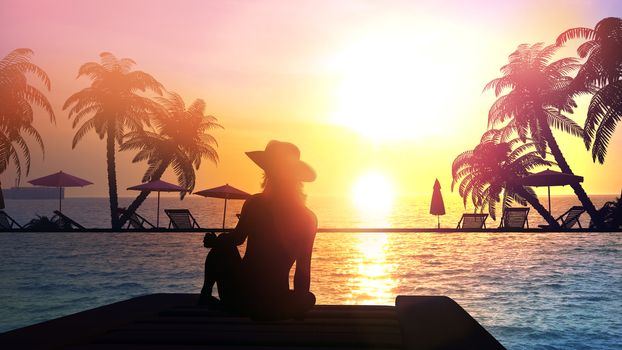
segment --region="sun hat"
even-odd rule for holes
[[[300,160],[300,150],[293,143],[270,140],[263,151],[254,151],[246,152],[247,156],[268,174],[284,174],[292,176],[298,180],[306,182],[311,182],[315,180],[316,174],[312,167]]]

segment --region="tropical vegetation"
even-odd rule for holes
[[[24,171],[27,176],[31,165],[31,155],[29,146],[25,136],[31,136],[43,152],[45,152],[43,141],[39,133],[33,125],[35,108],[38,107],[48,114],[51,122],[55,123],[55,115],[51,105],[46,96],[37,88],[29,83],[27,75],[32,75],[41,81],[46,90],[50,91],[51,83],[48,75],[43,69],[30,61],[33,51],[26,48],[21,48],[12,51],[0,60],[0,173],[4,172],[11,163],[15,168],[18,183]],[[21,166],[24,162],[25,169]]]
[[[608,17],[598,22],[594,29],[582,27],[572,28],[560,34],[556,41],[557,45],[562,45],[573,39],[583,39],[588,40],[578,47],[577,52],[580,58],[587,58],[576,76],[574,86],[578,93],[588,93],[593,94],[587,113],[584,129],[584,139],[587,150],[591,148],[594,161],[604,162],[609,142],[617,124],[622,117],[622,18]]]
[[[177,178],[179,184],[190,191],[194,190],[196,179],[195,169],[199,169],[203,158],[217,164],[218,156],[216,149],[217,140],[207,132],[217,128],[223,128],[217,122],[215,117],[205,114],[206,103],[201,99],[197,99],[187,107],[179,94],[172,92],[166,97],[157,97],[156,101],[164,108],[154,115],[152,123],[156,131],[140,130],[130,132],[125,135],[125,140],[121,146],[120,151],[137,151],[132,161],[136,162],[147,161],[148,167],[142,178],[143,182],[160,179],[168,167],[171,167]],[[139,207],[149,194],[149,191],[142,191],[130,205],[127,209],[127,214],[121,217],[120,224],[123,225],[131,214]],[[181,192],[182,199],[186,192]]]
[[[463,153],[455,159],[452,171],[453,185],[460,183],[460,192],[465,204],[470,196],[476,208],[488,205],[494,219],[494,203],[499,201],[502,192],[504,206],[512,202],[528,201],[552,226],[550,214],[538,203],[532,202],[536,194],[525,186],[525,194],[509,179],[528,175],[531,168],[519,170],[522,164],[513,162],[520,159],[517,155],[531,147],[538,153],[539,161],[533,152],[523,153],[538,166],[546,165],[546,157],[550,154],[561,171],[568,174],[573,173],[561,150],[553,133],[552,128],[583,138],[586,147],[592,150],[593,161],[604,162],[608,146],[618,121],[622,118],[622,19],[610,17],[599,21],[593,29],[581,27],[572,28],[561,33],[553,45],[536,44],[532,45],[522,44],[509,56],[509,62],[501,68],[502,76],[490,81],[483,90],[493,90],[497,98],[488,112],[488,126],[490,130],[475,149]],[[571,185],[575,193],[590,216],[594,227],[604,228],[606,214],[609,222],[614,203],[609,203],[598,212],[579,182]],[[582,94],[592,94],[583,128],[564,114],[574,111],[578,107],[574,99]],[[569,57],[553,60],[562,45],[573,39],[586,39],[577,49],[578,58]]]
[[[571,113],[576,106],[572,87],[573,79],[569,74],[580,68],[580,61],[575,58],[563,58],[550,62],[559,49],[557,45],[545,46],[542,42],[533,45],[521,44],[509,57],[509,62],[501,68],[502,76],[493,80],[486,85],[484,90],[493,89],[497,98],[489,110],[488,121],[490,127],[501,126],[505,129],[517,134],[519,139],[524,142],[530,137],[535,147],[543,158],[549,150],[562,172],[569,174],[573,173],[552,132],[552,127],[579,137],[583,137],[583,130],[576,122],[564,115],[564,112]],[[597,226],[601,227],[601,221],[596,209],[580,183],[573,183],[571,187]],[[509,131],[505,135],[512,135]]]
[[[488,212],[492,219],[496,221],[496,209],[497,203],[501,202],[503,208],[509,207],[514,203],[524,206],[528,203],[553,227],[558,227],[557,223],[548,211],[541,205],[534,190],[530,187],[525,187],[520,184],[520,179],[531,174],[532,169],[555,164],[543,158],[536,149],[536,144],[532,142],[522,143],[520,139],[516,138],[506,142],[502,141],[503,131],[492,129],[484,133],[479,144],[472,150],[465,151],[456,158],[452,165],[452,192],[457,184],[458,190],[465,206],[470,197],[475,208],[482,211],[488,206]]]
[[[71,230],[72,228],[71,224],[63,220],[59,217],[55,215],[51,217],[37,215],[37,217],[29,221],[23,228],[33,231],[44,232],[48,231],[65,230]]]
[[[155,78],[145,72],[132,70],[135,62],[127,57],[119,59],[110,53],[106,52],[99,55],[101,63],[89,62],[82,65],[79,70],[78,77],[86,76],[92,80],[91,85],[71,95],[64,104],[63,109],[69,109],[69,118],[73,118],[73,129],[79,125],[72,142],[72,147],[75,148],[78,142],[93,129],[100,139],[105,139],[111,222],[112,228],[121,228],[117,211],[118,207],[118,197],[115,156],[116,152],[115,143],[121,146],[125,132],[142,130],[145,125],[149,125],[151,115],[158,113],[161,107],[151,99],[138,93],[148,90],[161,95],[163,87]]]
[[[604,223],[606,229],[622,229],[622,192],[620,196],[613,201],[607,201],[599,211]],[[593,226],[593,223],[590,223],[590,226]]]

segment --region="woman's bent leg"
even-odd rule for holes
[[[201,293],[200,302],[215,299],[211,296],[214,284],[216,283],[218,288],[218,293],[221,301],[228,303],[231,298],[234,297],[236,280],[241,260],[240,255],[235,245],[226,245],[212,248],[206,256],[205,264],[204,283]]]

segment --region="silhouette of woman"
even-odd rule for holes
[[[220,304],[228,310],[248,315],[255,319],[271,320],[300,317],[315,304],[315,297],[310,291],[310,268],[312,249],[318,223],[313,212],[306,207],[302,182],[313,182],[316,176],[314,170],[300,159],[300,151],[294,144],[272,140],[268,143],[264,151],[247,152],[248,157],[264,170],[263,192],[253,195],[244,203],[238,224],[231,234],[206,235],[204,245],[211,248],[205,263],[205,279],[199,303],[204,304]],[[293,291],[289,289],[289,271],[296,262]],[[242,244],[247,239],[246,253],[241,259],[236,246]],[[213,284],[217,284],[220,301],[211,296]]]

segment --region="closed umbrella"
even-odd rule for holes
[[[548,210],[551,214],[551,209],[550,186],[562,186],[576,184],[583,182],[584,178],[581,176],[556,171],[548,169],[524,177],[519,180],[519,184],[524,186],[547,187],[548,195]]]
[[[127,188],[127,190],[148,191],[155,191],[158,193],[157,202],[157,214],[156,227],[159,227],[160,203],[160,192],[189,192],[188,190],[180,186],[160,180],[154,180],[149,182]]]
[[[250,195],[249,193],[245,192],[227,184],[225,185],[196,192],[194,193],[205,197],[220,198],[225,200],[224,204],[223,221],[223,230],[225,227],[225,223],[227,204],[227,200],[238,200],[247,199]]]
[[[59,172],[46,176],[32,180],[28,181],[31,185],[50,187],[58,187],[59,195],[59,212],[62,212],[62,188],[69,187],[82,187],[93,183],[89,181],[60,171]]]
[[[433,191],[432,198],[430,206],[430,214],[437,216],[437,220],[438,228],[440,228],[440,215],[445,215],[445,209],[443,200],[441,192],[441,187],[437,178],[433,187]]]

